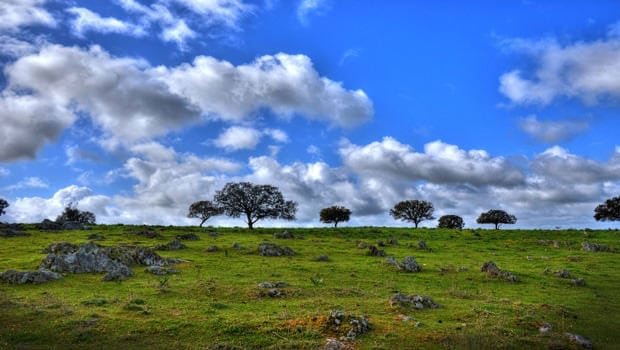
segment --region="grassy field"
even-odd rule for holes
[[[579,348],[567,342],[564,332],[573,332],[589,338],[597,349],[620,348],[620,277],[618,253],[594,253],[581,251],[582,241],[601,243],[620,248],[618,231],[591,231],[451,230],[386,228],[288,229],[297,239],[276,239],[271,235],[283,229],[260,229],[151,227],[164,238],[148,239],[129,233],[142,227],[120,226],[95,226],[93,230],[52,233],[29,228],[30,236],[0,239],[0,272],[8,269],[35,270],[44,256],[42,249],[55,242],[84,243],[90,233],[99,233],[105,237],[99,244],[107,246],[125,244],[152,246],[170,241],[176,234],[193,232],[202,236],[200,241],[186,241],[187,250],[159,252],[163,256],[184,259],[177,267],[180,273],[167,278],[147,274],[139,265],[133,268],[135,275],[122,282],[103,282],[101,274],[66,275],[64,279],[40,285],[12,285],[0,283],[0,348],[39,349],[140,349],[319,349],[332,334],[322,328],[321,321],[332,309],[367,316],[373,329],[348,345],[356,349],[392,349]],[[385,258],[367,256],[367,249],[358,248],[359,241],[371,244],[391,238],[398,239],[398,244],[382,248],[398,260],[413,255],[424,268],[421,273],[404,273],[385,263]],[[389,307],[388,300],[396,292],[431,296],[441,307],[436,309],[410,310]],[[513,283],[491,278],[480,271],[481,264],[490,260],[518,276],[521,282]],[[298,253],[292,257],[260,257],[256,248],[263,240],[290,247]],[[282,298],[262,296],[257,284],[263,281],[284,281],[289,284]],[[570,280],[555,276],[553,272],[564,268],[587,281],[586,287],[574,287]],[[554,327],[548,334],[541,334],[538,327],[546,322]],[[417,249],[418,240],[425,240],[431,251]],[[314,261],[318,255],[329,255],[329,262]],[[211,245],[221,247],[219,252],[206,252]],[[220,234],[216,238],[205,233],[215,230]],[[239,250],[231,248],[235,241],[242,246]],[[403,321],[403,314],[412,319]]]

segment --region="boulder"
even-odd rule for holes
[[[178,240],[182,240],[195,241],[200,240],[200,237],[197,235],[193,233],[187,233],[185,234],[181,234],[176,236],[177,241]]]
[[[582,249],[583,251],[594,252],[610,252],[614,251],[614,249],[604,244],[600,244],[587,242],[583,242],[582,245]]]
[[[162,275],[175,274],[179,272],[175,269],[167,267],[155,265],[156,266],[148,266],[145,270],[145,272],[155,275],[159,275],[160,276]]]
[[[43,253],[52,254],[68,254],[76,251],[80,248],[79,247],[78,245],[67,242],[56,242],[58,243],[53,243],[43,250]]]
[[[408,256],[403,259],[403,260],[399,265],[399,269],[406,272],[419,272],[423,269],[422,268],[416,261],[414,257]]]
[[[240,250],[241,249],[241,245],[237,242],[233,242],[232,247],[232,248],[236,250]]]
[[[486,272],[490,276],[496,278],[500,278],[505,280],[509,282],[518,282],[518,277],[510,272],[501,270],[494,262],[490,261],[484,263],[481,268],[481,272]]]
[[[342,350],[346,349],[346,345],[342,342],[336,339],[332,339],[330,338],[328,339],[327,339],[326,343],[323,348],[323,350]]]
[[[391,238],[387,240],[387,244],[392,245],[397,245],[399,244],[397,239],[395,238]]]
[[[260,282],[258,285],[259,288],[266,289],[279,288],[283,288],[288,286],[288,283],[281,281],[274,282],[264,281],[265,282]]]
[[[386,264],[391,265],[397,268],[399,268],[399,264],[395,258],[396,257],[390,256],[388,256],[385,261]]]
[[[185,244],[183,244],[180,240],[176,239],[168,243],[155,246],[154,250],[160,250],[167,251],[178,250],[187,248]]]
[[[586,281],[582,278],[578,278],[576,279],[572,279],[572,284],[577,287],[585,286],[586,285]]]
[[[278,282],[270,282],[266,281],[258,284],[258,288],[265,290],[258,293],[262,296],[267,296],[273,298],[282,297],[285,293],[279,288],[284,288],[289,285],[285,282],[280,281]]]
[[[52,221],[48,219],[44,219],[41,223],[35,225],[37,229],[44,231],[59,231],[63,229],[62,224]]]
[[[430,249],[424,240],[420,240],[418,243],[418,249],[423,250],[430,250]]]
[[[282,247],[276,244],[264,242],[265,243],[260,243],[258,248],[258,252],[260,256],[292,256],[296,254],[291,248],[287,247]]]
[[[217,252],[221,249],[218,246],[214,245],[210,246],[205,250],[208,252]]]
[[[24,232],[23,233],[23,228],[21,224],[16,224],[0,223],[0,237],[13,237],[28,236],[30,235]]]
[[[330,260],[328,256],[326,255],[319,255],[321,256],[317,256],[314,260],[318,262],[326,262]]]
[[[569,341],[586,349],[591,349],[594,347],[593,346],[592,342],[588,339],[578,334],[570,333],[566,332],[565,335],[567,337]]]
[[[339,310],[332,310],[329,315],[323,327],[330,331],[340,334],[344,334],[339,339],[349,341],[354,340],[359,336],[369,331],[370,329],[370,324],[368,320],[365,316],[358,316],[347,314]]]
[[[437,308],[440,306],[434,302],[433,299],[427,296],[415,295],[407,295],[400,293],[395,293],[389,300],[390,306],[395,307],[402,307],[416,309],[432,309]]]
[[[4,273],[0,273],[0,281],[2,281],[11,284],[39,284],[55,280],[61,279],[62,275],[59,273],[43,269],[36,271],[24,271],[8,270]]]
[[[64,221],[66,222],[62,222],[62,229],[65,230],[84,230],[85,228],[83,224],[79,222],[75,221]]]
[[[368,251],[369,250],[367,254],[371,256],[382,257],[386,255],[385,251],[383,250],[378,249],[376,246],[372,245],[371,245],[369,246],[368,247]]]
[[[555,272],[554,275],[558,277],[567,279],[572,277],[571,272],[565,269],[561,269],[561,270]]]
[[[283,231],[283,232],[274,233],[273,237],[277,239],[294,239],[294,235],[291,233],[287,231]]]
[[[542,334],[546,334],[550,332],[553,328],[551,324],[544,322],[539,328],[539,332]]]

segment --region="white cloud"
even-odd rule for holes
[[[195,13],[201,15],[203,19],[213,24],[221,23],[230,27],[236,27],[241,18],[252,10],[252,6],[246,4],[242,1],[238,0],[171,0],[180,4],[181,4]]]
[[[34,53],[39,50],[43,43],[43,39],[38,37],[31,41],[27,41],[21,40],[11,36],[5,35],[0,35],[0,56],[3,56],[13,58],[18,58],[30,54]]]
[[[4,177],[9,175],[10,174],[10,170],[6,168],[2,167],[0,167],[0,177]]]
[[[261,132],[252,128],[234,126],[227,129],[221,134],[218,137],[214,142],[217,147],[223,148],[232,151],[246,149],[254,149],[259,142],[261,137]]]
[[[38,177],[28,177],[24,179],[13,185],[7,186],[3,189],[6,191],[15,191],[24,189],[41,188],[48,188],[49,186],[47,182]]]
[[[348,127],[357,125],[370,119],[374,113],[372,103],[362,90],[347,90],[339,83],[320,76],[308,56],[279,53],[273,56],[261,56],[250,64],[235,66],[226,61],[219,61],[212,57],[198,56],[192,64],[183,64],[175,68],[157,67],[162,81],[169,83],[174,92],[187,97],[202,108],[204,112],[225,120],[236,121],[249,119],[261,108],[269,108],[279,115],[288,116],[300,114],[311,119],[323,120],[335,125]]]
[[[264,132],[262,133],[272,138],[275,142],[285,143],[289,142],[289,138],[287,134],[287,133],[280,129],[266,129],[262,131]]]
[[[0,31],[16,31],[21,27],[34,25],[55,26],[56,22],[53,17],[44,7],[46,0],[2,0],[0,3]]]
[[[124,34],[134,36],[142,36],[147,34],[141,26],[124,22],[116,18],[110,17],[102,17],[98,14],[82,7],[72,7],[66,10],[74,16],[71,25],[76,35],[81,36],[90,31],[102,33],[113,33]]]
[[[524,72],[518,68],[500,76],[500,91],[515,104],[539,104],[546,105],[559,98],[577,98],[588,104],[593,104],[604,98],[620,98],[620,37],[614,35],[611,31],[609,36],[599,40],[562,45],[556,41],[551,39],[536,41],[531,41],[520,39],[509,41],[505,45],[508,49],[523,53],[531,57],[536,67],[532,72]]]
[[[299,22],[305,25],[308,25],[309,19],[308,17],[312,14],[321,14],[327,9],[328,5],[328,0],[301,0],[297,8],[297,15]]]
[[[555,143],[567,140],[572,138],[579,134],[584,132],[589,129],[589,122],[585,120],[568,120],[540,121],[535,114],[519,120],[519,127],[530,136],[542,142],[549,143]]]

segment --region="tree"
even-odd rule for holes
[[[456,215],[444,215],[439,218],[438,224],[438,228],[457,229],[461,230],[464,226],[464,222],[462,218],[460,216]]]
[[[594,218],[598,221],[620,221],[620,196],[608,199],[604,203],[597,206],[594,211],[595,213]]]
[[[419,223],[425,220],[431,220],[435,218],[432,216],[434,209],[432,203],[426,201],[420,200],[407,200],[397,203],[390,211],[390,213],[395,219],[405,221],[413,222],[416,228],[418,228]]]
[[[497,231],[501,224],[516,224],[517,218],[513,215],[511,215],[504,211],[496,209],[492,209],[485,213],[481,213],[477,220],[477,223],[482,224],[494,224]]]
[[[294,220],[297,207],[297,203],[290,201],[285,201],[283,196],[277,187],[269,185],[257,185],[247,182],[240,182],[238,183],[227,183],[221,191],[217,191],[214,198],[217,205],[223,209],[225,214],[232,217],[239,217],[244,215],[249,229],[253,229],[253,225],[259,220],[268,218],[277,219]]]
[[[332,207],[323,208],[320,212],[320,221],[324,223],[334,223],[334,227],[336,228],[339,222],[349,221],[351,213],[351,210],[343,206],[330,206]]]
[[[91,212],[87,211],[81,211],[75,207],[70,205],[64,208],[63,213],[58,216],[55,221],[59,223],[70,222],[78,222],[82,224],[96,224],[96,219],[95,215]]]
[[[0,198],[0,216],[4,215],[6,212],[5,208],[9,207],[9,203],[4,199]]]
[[[224,210],[212,202],[207,200],[203,200],[191,204],[189,208],[188,218],[197,218],[201,219],[200,228],[211,217],[223,214]]]

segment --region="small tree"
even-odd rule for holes
[[[188,218],[198,218],[202,221],[199,226],[202,227],[205,222],[210,218],[214,216],[221,215],[224,211],[223,209],[212,202],[207,200],[202,201],[198,201],[190,205],[189,209]]]
[[[460,216],[456,215],[444,215],[439,218],[438,223],[438,228],[456,229],[460,230],[463,229],[464,225],[464,221],[463,220]]]
[[[0,216],[4,215],[6,212],[6,208],[9,207],[9,203],[4,199],[0,198]]]
[[[239,183],[227,183],[222,190],[216,192],[214,199],[217,205],[221,207],[226,215],[233,217],[239,217],[244,215],[249,229],[253,229],[253,225],[259,220],[268,218],[277,219],[294,220],[297,207],[297,203],[290,201],[285,201],[283,196],[277,187],[269,185],[257,185],[247,182],[241,182]]]
[[[511,215],[506,212],[502,210],[492,209],[485,213],[481,213],[477,220],[477,223],[482,224],[494,224],[497,231],[501,224],[516,224],[517,218],[513,215]]]
[[[64,208],[63,213],[58,216],[55,221],[59,223],[72,222],[77,222],[83,224],[96,224],[96,219],[95,215],[91,212],[87,211],[81,211],[75,207],[70,205]]]
[[[345,222],[350,220],[351,210],[343,206],[330,206],[332,207],[323,208],[320,212],[320,221],[324,223],[334,223],[334,227],[336,228],[339,222]]]
[[[597,221],[620,221],[620,196],[608,199],[604,203],[597,206],[594,211],[595,212],[594,217]]]
[[[395,219],[405,221],[413,222],[416,228],[418,228],[419,223],[425,220],[431,220],[435,218],[432,216],[434,209],[432,203],[426,201],[420,200],[407,200],[397,203],[390,211],[390,213]]]

